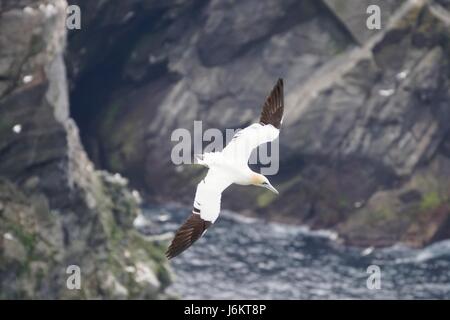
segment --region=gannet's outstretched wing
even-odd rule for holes
[[[202,219],[199,214],[193,212],[180,228],[177,231],[174,238],[171,243],[166,253],[167,258],[171,259],[175,257],[184,251],[192,245],[195,241],[199,239],[206,230],[212,223],[208,221]]]
[[[282,123],[284,108],[284,87],[282,78],[278,80],[275,86],[266,100],[260,117],[260,123],[264,125],[270,124],[276,128],[280,129]]]
[[[198,184],[195,197],[193,211],[189,217],[177,231],[165,255],[170,259],[178,255],[188,248],[205,233],[205,232],[217,219],[220,211],[221,197],[222,193],[232,182],[229,176],[223,171],[216,169],[210,169],[204,179]]]
[[[261,113],[260,122],[251,125],[237,132],[229,144],[224,148],[222,152],[225,157],[239,162],[243,162],[247,163],[252,151],[260,145],[275,140],[279,135],[279,130],[281,126],[283,116],[284,106],[283,79],[279,79],[265,102]]]

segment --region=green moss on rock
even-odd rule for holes
[[[423,210],[432,210],[439,206],[442,202],[442,201],[437,193],[438,192],[429,192],[424,195],[420,204],[420,209]]]

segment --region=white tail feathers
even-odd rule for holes
[[[197,164],[202,165],[207,167],[207,166],[204,160],[204,155],[202,154],[195,154],[194,157],[194,164]]]
[[[217,164],[221,161],[223,157],[221,152],[209,152],[207,153],[194,155],[194,164],[197,164],[202,165],[209,168],[211,167],[211,165]]]

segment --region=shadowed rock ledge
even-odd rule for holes
[[[77,126],[69,116],[68,93],[63,52],[66,44],[65,11],[67,3],[61,0],[42,1],[30,0],[0,1],[0,298],[164,298],[164,288],[170,283],[170,275],[163,252],[164,244],[145,238],[133,229],[133,220],[139,212],[139,195],[127,189],[127,180],[119,176],[95,170],[80,144]],[[78,265],[81,270],[81,290],[69,290],[66,285],[67,277],[66,270],[69,265]]]

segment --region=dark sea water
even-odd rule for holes
[[[415,250],[400,246],[383,249],[363,248],[351,248],[341,245],[334,234],[326,231],[313,232],[304,227],[265,222],[255,219],[246,218],[230,212],[224,211],[216,222],[197,243],[180,256],[172,260],[172,268],[176,276],[175,282],[169,291],[187,299],[450,299],[450,241],[439,242],[421,250]],[[142,229],[148,234],[160,234],[174,230],[190,215],[190,208],[183,208],[176,205],[170,205],[163,207],[149,207],[144,210],[144,216],[154,223]],[[369,290],[367,286],[368,273],[367,268],[371,265],[378,265],[381,271],[381,288]]]

